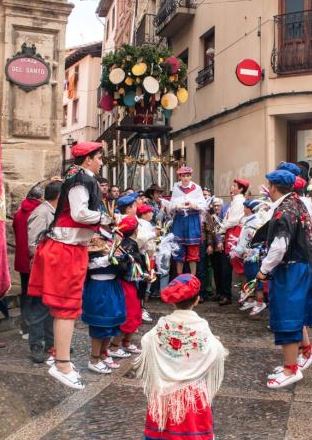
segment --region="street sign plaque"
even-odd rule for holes
[[[28,92],[38,87],[48,83],[50,79],[51,73],[50,67],[40,55],[36,53],[36,49],[35,46],[28,47],[24,44],[22,47],[22,51],[18,53],[13,57],[7,60],[5,71],[8,80],[14,84],[18,85],[19,87]]]

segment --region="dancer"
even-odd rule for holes
[[[201,187],[192,181],[192,167],[183,166],[177,170],[178,177],[182,180],[174,185],[170,206],[170,210],[174,211],[172,230],[180,247],[180,252],[173,258],[176,262],[177,274],[182,274],[185,261],[189,263],[191,273],[195,275],[200,256],[201,230],[201,225],[200,212],[205,209],[206,204]]]
[[[161,298],[165,303],[174,304],[176,309],[172,314],[160,318],[156,326],[142,337],[142,352],[135,364],[138,377],[143,380],[144,391],[147,397],[147,413],[144,440],[160,439],[165,440],[199,439],[206,440],[213,440],[213,418],[211,408],[211,403],[223,380],[224,362],[227,353],[222,344],[211,332],[207,321],[199,317],[193,309],[199,302],[200,281],[194,276],[190,274],[183,274],[174,279],[161,293]]]
[[[89,249],[89,265],[87,282],[84,289],[83,300],[83,307],[82,320],[89,325],[89,335],[91,339],[91,351],[88,369],[99,374],[107,374],[111,373],[112,369],[118,369],[120,365],[107,355],[107,351],[111,338],[121,334],[119,327],[126,319],[125,300],[122,288],[116,277],[119,272],[118,265],[112,265],[108,255],[112,244],[102,238],[95,236],[92,240]]]
[[[138,245],[136,241],[137,236],[138,222],[137,217],[128,215],[122,219],[118,226],[118,230],[122,233],[124,237],[121,242],[121,246],[123,250],[129,257],[126,261],[119,263],[119,267],[122,272],[122,280],[121,284],[124,292],[126,305],[126,321],[120,327],[121,335],[113,338],[108,355],[114,358],[124,358],[130,356],[130,354],[138,354],[142,352],[132,341],[133,335],[138,329],[142,322],[142,312],[141,303],[138,295],[137,286],[137,282],[144,279],[144,272],[147,272],[144,260],[139,251]]]
[[[88,255],[87,246],[99,224],[107,224],[111,222],[111,218],[97,210],[101,199],[98,183],[93,175],[99,172],[102,162],[102,144],[92,142],[85,142],[75,145],[71,150],[76,164],[68,172],[62,187],[54,219],[46,238],[37,247],[31,272],[28,292],[30,296],[42,297],[43,303],[48,306],[54,319],[54,344],[56,352],[55,364],[49,369],[49,374],[67,386],[77,389],[83,389],[84,385],[79,374],[70,361],[70,348],[75,321],[81,314],[83,285],[87,271],[88,261]]]
[[[282,370],[275,371],[273,375],[269,375],[267,384],[268,388],[277,389],[290,385],[302,379],[303,375],[298,367],[297,360],[299,352],[299,345],[303,338],[303,329],[306,317],[311,276],[310,271],[310,266],[312,259],[312,225],[310,216],[305,206],[298,196],[291,191],[295,180],[295,175],[286,170],[276,170],[266,175],[269,182],[269,191],[273,204],[273,215],[269,223],[268,232],[268,253],[262,262],[260,270],[257,275],[258,280],[265,281],[271,273],[272,275],[269,306],[270,310],[270,326],[275,335],[275,345],[282,345],[284,364]]]

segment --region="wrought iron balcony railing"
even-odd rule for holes
[[[196,78],[196,84],[197,82],[199,88],[205,86],[205,85],[210,83],[210,82],[214,81],[214,60],[210,60],[209,64],[203,69],[198,72],[198,76]]]
[[[154,24],[154,20],[156,16],[155,14],[144,14],[137,29],[135,33],[135,44],[136,46],[140,46],[146,44],[157,44],[160,42],[160,38],[156,34],[156,30]]]
[[[164,28],[169,26],[169,25],[178,14],[182,18],[181,22],[175,23],[179,25],[185,23],[185,20],[190,18],[190,16],[193,16],[194,12],[189,11],[196,9],[196,0],[164,0],[154,20],[154,24],[156,28],[156,33],[160,35],[165,34],[162,36],[171,36],[166,34],[166,32],[162,32]],[[172,33],[176,30],[174,29]]]
[[[271,62],[273,71],[279,75],[300,73],[312,71],[312,10],[310,10],[274,16],[274,44]]]

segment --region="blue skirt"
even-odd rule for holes
[[[105,327],[89,326],[89,334],[90,338],[100,339],[104,339],[111,338],[117,336],[121,334],[119,327]]]
[[[198,211],[191,211],[186,215],[184,215],[184,212],[177,212],[174,218],[172,228],[172,232],[179,244],[186,245],[199,245],[201,242],[201,224],[200,215]]]
[[[115,327],[121,325],[126,319],[126,314],[124,293],[120,284],[116,279],[111,280],[101,281],[90,279],[85,286],[83,294],[83,307],[82,320],[91,326],[100,327]]]
[[[306,308],[311,281],[311,270],[308,263],[292,263],[294,264],[279,265],[273,273],[272,279],[270,284],[269,293],[270,325],[273,332],[294,332],[301,331],[306,322]]]

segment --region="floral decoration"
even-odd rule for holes
[[[181,323],[166,322],[165,324],[162,324],[157,327],[158,345],[164,350],[172,357],[179,357],[184,356],[188,358],[191,356],[192,352],[197,352],[202,351],[207,342],[207,338],[205,336],[204,338],[196,331],[185,325],[183,322]]]

